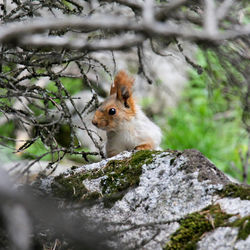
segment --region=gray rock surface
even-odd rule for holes
[[[238,229],[236,228],[224,227],[220,227],[207,234],[202,240],[198,242],[197,247],[197,249],[208,250],[212,249],[223,250],[232,250],[245,249],[245,250],[249,249],[250,245],[250,236],[245,240],[239,240],[237,239],[238,233]]]
[[[139,178],[139,183],[122,191],[122,196],[115,202],[105,206],[105,193],[103,189],[103,184],[110,177],[108,172],[109,164],[132,164],[132,158],[144,153],[137,152],[134,154],[126,152],[115,157],[65,172],[65,180],[71,176],[77,176],[83,173],[103,171],[102,175],[85,178],[83,184],[89,193],[99,193],[101,197],[89,207],[83,207],[80,213],[103,223],[107,223],[107,231],[116,232],[109,242],[109,245],[116,249],[180,249],[185,248],[185,243],[180,247],[174,237],[183,228],[183,224],[186,218],[191,215],[201,215],[207,226],[200,234],[198,225],[196,226],[197,221],[193,221],[194,233],[196,240],[191,239],[187,240],[187,244],[193,244],[200,249],[250,249],[249,237],[243,239],[238,237],[239,227],[232,224],[237,220],[250,216],[250,201],[238,198],[224,197],[217,192],[226,188],[228,184],[232,184],[229,179],[198,151],[194,150],[186,150],[182,152],[172,151],[147,153],[150,161],[143,159],[142,171]],[[43,189],[47,188],[55,181],[52,177],[49,182],[43,182]],[[227,216],[217,223],[217,217],[220,213]],[[112,173],[113,183],[119,183],[114,174],[115,168]],[[186,231],[192,234],[193,227]],[[250,187],[245,187],[248,192]],[[215,207],[216,213],[212,212]],[[245,224],[250,222],[246,219]]]
[[[235,244],[237,240],[238,230],[237,228],[224,227],[224,228],[221,227],[216,229],[213,232],[209,233],[199,242],[198,243],[198,249],[204,249],[202,250],[208,249],[206,250],[212,249],[227,250],[231,250],[235,249]]]
[[[223,211],[224,211],[229,214],[238,214],[242,217],[249,216],[249,208],[250,210],[249,204],[249,200],[242,200],[239,198],[224,198],[219,200],[215,203],[218,203]]]

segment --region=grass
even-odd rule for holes
[[[193,69],[190,73],[190,79],[184,91],[178,106],[170,111],[166,118],[166,124],[162,127],[164,136],[162,147],[167,148],[182,150],[190,148],[194,148],[199,150],[224,172],[240,180],[242,177],[238,172],[232,169],[232,165],[239,169],[242,168],[239,151],[246,155],[247,147],[247,134],[241,123],[241,118],[242,112],[239,98],[233,95],[225,94],[224,81],[226,80],[223,74],[223,69],[218,63],[215,56],[211,54],[211,58],[214,62],[212,67],[217,83],[217,87],[212,90],[208,90],[209,81],[213,81],[205,71],[202,75],[198,75]],[[201,52],[199,52],[198,61],[204,68],[208,67]]]

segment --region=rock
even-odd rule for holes
[[[40,188],[45,191],[51,193],[65,201],[70,200],[82,205],[82,209],[74,212],[77,217],[87,216],[107,225],[105,229],[113,234],[108,243],[111,248],[118,249],[189,249],[193,248],[204,249],[250,249],[250,187],[233,183],[207,159],[199,152],[195,150],[173,151],[169,150],[164,152],[158,151],[148,151],[126,152],[112,158],[96,163],[69,170],[61,175],[40,180]]]
[[[224,228],[220,227],[210,232],[199,242],[198,243],[198,249],[226,249],[224,250],[234,249],[235,242],[237,239],[238,232],[237,228],[223,227]],[[221,246],[221,242],[224,242],[223,246],[222,244]]]

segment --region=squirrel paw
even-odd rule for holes
[[[153,146],[152,145],[148,143],[149,144],[142,144],[135,147],[135,150],[152,150],[153,148]]]

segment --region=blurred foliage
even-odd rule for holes
[[[41,159],[47,161],[56,161],[62,157],[62,152],[49,154],[49,150],[45,147],[46,143],[39,139],[33,144],[25,150],[25,154],[21,157],[28,159],[36,159],[38,155],[47,154]],[[60,78],[62,84],[65,88],[66,92],[62,93],[65,96],[67,92],[70,95],[75,95],[80,91],[84,89],[84,84],[82,79],[65,77],[66,78]],[[57,143],[63,147],[68,148],[70,147],[71,139],[71,128],[66,124],[60,124],[56,130],[55,138],[57,141]],[[54,81],[50,81],[45,88],[49,91],[55,96],[55,93],[59,90]],[[87,163],[81,155],[73,155],[67,154],[67,158],[73,161],[83,163]],[[42,110],[38,109],[34,106],[29,107],[35,112],[42,112]],[[76,137],[74,137],[74,146],[78,147],[79,143]],[[84,150],[80,146],[76,151]],[[48,108],[55,108],[52,104]],[[59,99],[54,101],[59,103]],[[85,152],[88,150],[84,148]],[[48,130],[52,130],[49,127]]]
[[[12,121],[7,122],[9,123],[5,123],[5,124],[0,126],[0,134],[5,136],[6,137],[13,138],[15,137],[14,132],[14,127],[15,129],[14,122]]]
[[[55,155],[53,154],[45,154],[49,151],[48,150],[44,144],[40,139],[39,139],[35,141],[31,146],[27,148],[21,156],[22,158],[27,159],[38,159],[36,158],[44,154],[44,157],[41,159],[44,161],[53,161],[53,158],[55,158]]]
[[[70,78],[66,77],[64,78],[60,78],[61,81],[63,85],[66,90],[70,95],[74,95],[75,94],[81,90],[83,90],[84,84],[83,85],[83,80],[78,78]],[[56,86],[55,82],[51,81],[47,86],[47,89],[52,92],[54,92],[58,91],[58,87]]]
[[[242,181],[242,175],[239,170],[243,167],[240,157],[240,152],[245,156],[247,151],[248,136],[243,127],[242,120],[242,110],[240,97],[232,94],[228,89],[226,84],[222,83],[226,81],[224,69],[220,64],[216,55],[210,51],[206,52],[211,63],[209,65],[203,51],[199,51],[197,61],[204,69],[204,73],[199,76],[195,70],[190,70],[190,80],[177,107],[171,110],[166,119],[168,125],[163,127],[164,138],[162,144],[163,148],[169,148],[178,150],[182,150],[190,148],[194,148],[200,151],[224,172],[241,181]],[[239,79],[241,76],[232,66],[232,70]],[[207,71],[208,67],[213,73],[212,77]],[[250,175],[247,180],[250,182]]]
[[[45,142],[38,138],[25,149],[22,154],[18,155],[12,153],[15,151],[15,137],[16,139],[15,130],[16,132],[15,120],[13,120],[0,126],[0,135],[5,136],[1,139],[4,144],[1,150],[2,154],[5,147],[4,158],[6,162],[13,160],[17,160],[21,158],[25,159],[34,160],[43,155],[42,160],[45,161],[50,161],[54,162],[61,158],[62,153],[51,153]],[[65,96],[67,91],[68,95],[73,95],[84,89],[84,85],[83,80],[78,78],[73,78],[65,77],[60,79],[64,87],[66,92],[61,93]],[[56,139],[59,144],[64,147],[69,147],[71,139],[70,136],[70,128],[68,125],[60,124],[62,125],[57,127]],[[45,101],[41,100],[40,103],[29,103],[28,106],[34,113],[37,117],[39,116],[43,117],[43,109],[40,108]],[[58,87],[54,81],[50,81],[44,88],[51,93],[51,96],[55,96],[58,91]],[[67,159],[68,158],[77,162],[86,163],[86,162],[81,155],[68,155]],[[10,104],[13,99],[1,98],[1,102]],[[7,90],[0,89],[0,94],[6,94]],[[49,102],[48,108],[52,109],[56,107]],[[36,136],[36,132],[34,127],[32,133],[35,139]],[[53,100],[59,104],[60,98]],[[45,132],[50,130],[53,128],[46,127]],[[9,70],[9,68],[5,66],[4,72]],[[75,137],[75,146],[79,144]],[[79,147],[78,151],[82,150],[84,149]]]

